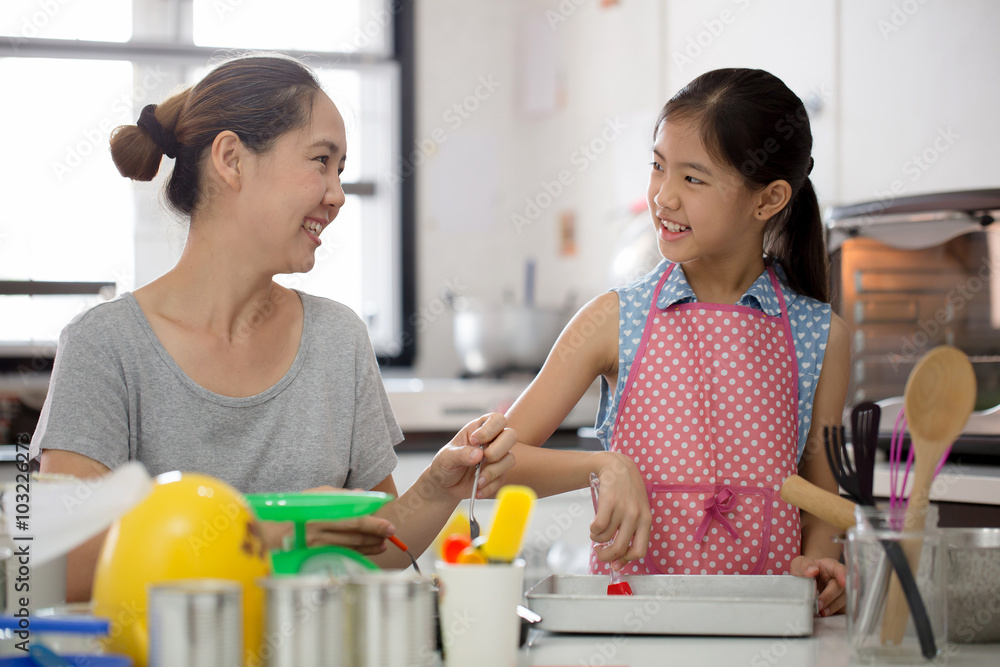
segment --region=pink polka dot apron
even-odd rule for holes
[[[672,267],[666,271],[656,287],[646,325],[617,412],[610,448],[633,458],[645,480],[653,520],[647,557],[625,565],[625,574],[785,574],[800,548],[799,510],[779,499],[781,482],[797,471],[798,415],[798,366],[784,297],[772,268],[767,270],[782,309],[778,317],[744,306],[698,303],[674,304],[662,310],[655,305]],[[591,573],[608,573],[608,564],[599,561],[591,550]]]

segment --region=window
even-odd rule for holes
[[[172,267],[182,249],[187,225],[166,212],[160,192],[173,164],[168,160],[153,183],[132,183],[118,174],[107,151],[109,134],[117,125],[134,123],[143,105],[162,100],[179,87],[196,82],[214,63],[230,54],[258,50],[281,50],[309,63],[344,116],[348,128],[349,156],[344,178],[349,201],[326,234],[311,272],[277,277],[278,282],[345,303],[366,320],[376,351],[385,362],[410,363],[412,347],[404,312],[412,298],[412,253],[403,245],[413,225],[402,215],[413,185],[386,178],[399,163],[400,145],[413,132],[401,113],[404,91],[412,89],[411,61],[405,53],[412,8],[407,0],[287,0],[279,4],[268,0],[108,0],[97,13],[90,4],[51,0],[7,0],[0,30],[0,78],[8,91],[20,91],[21,101],[0,106],[1,126],[20,129],[6,136],[7,154],[18,158],[0,163],[0,179],[10,187],[0,204],[0,354],[11,357],[11,350],[54,343],[61,328],[80,310],[98,301],[100,285],[112,283],[117,293],[144,285]],[[78,294],[54,295],[64,283]]]

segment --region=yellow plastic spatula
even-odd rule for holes
[[[488,560],[499,562],[512,562],[519,552],[528,521],[537,496],[531,488],[517,485],[508,485],[500,489],[497,495],[498,502],[489,534],[481,549]]]

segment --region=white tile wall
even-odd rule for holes
[[[806,3],[793,0],[628,0],[606,7],[600,2],[426,0],[418,5],[418,137],[428,137],[449,107],[469,95],[482,75],[492,75],[503,84],[448,136],[440,151],[469,149],[463,173],[441,184],[453,171],[437,169],[441,160],[431,155],[418,172],[418,307],[433,304],[442,286],[459,284],[467,295],[497,297],[521,292],[523,260],[531,255],[538,261],[537,300],[560,304],[570,289],[583,301],[607,289],[610,259],[621,225],[621,205],[644,192],[646,155],[653,119],[667,97],[700,72],[723,66],[761,67],[776,73],[799,95],[823,106],[813,115],[816,167],[812,175],[824,205],[874,199],[901,179],[906,194],[1000,185],[1000,125],[992,121],[1000,96],[1000,5],[990,0],[817,0]],[[563,104],[557,111],[541,118],[519,111],[519,59],[524,51],[521,26],[532,17],[553,21]],[[574,168],[570,157],[580,144],[597,136],[607,117],[624,118],[630,128],[527,228],[519,234],[509,220],[563,168]],[[451,316],[446,312],[425,319],[416,372],[429,376],[451,376],[460,368],[451,344]],[[576,213],[579,252],[571,258],[558,255],[558,215],[566,209]],[[438,193],[471,187],[478,197],[467,211],[468,225],[457,228],[448,201]],[[931,155],[939,129],[951,127],[959,136],[946,151]],[[907,162],[926,150],[934,162],[925,170]],[[469,184],[488,177],[487,186]]]
[[[467,296],[498,298],[522,293],[524,260],[537,260],[537,302],[561,305],[572,292],[578,305],[610,287],[610,258],[625,221],[623,206],[644,196],[652,122],[667,97],[699,73],[720,66],[764,67],[779,75],[799,94],[824,103],[814,120],[817,189],[827,205],[876,198],[900,180],[906,194],[1000,185],[1000,125],[993,121],[1000,98],[1000,4],[990,0],[816,0],[806,3],[793,0],[623,0],[617,3],[541,0],[423,0],[417,4],[417,139],[425,147],[417,173],[418,312],[422,330],[415,373],[426,377],[454,377],[461,368],[452,344],[451,315],[439,299],[444,286]],[[559,104],[555,112],[533,116],[522,111],[526,24],[549,26],[535,34],[552,39],[531,52],[554,51]],[[169,269],[181,249],[183,227],[163,223],[162,216],[140,215],[157,223],[137,230],[137,286]],[[570,185],[529,225],[518,230],[510,216],[526,213],[526,200],[544,201],[545,187],[565,169],[573,176]],[[617,118],[628,127],[593,161],[579,162],[581,145],[597,140],[608,121]],[[560,255],[558,217],[566,211],[576,215],[576,255]],[[957,137],[945,151],[935,150],[934,140],[949,127]],[[148,185],[148,207],[158,207],[156,183]],[[911,160],[925,152],[934,160],[925,170]],[[499,83],[488,94],[481,79]]]
[[[573,292],[578,306],[610,287],[610,259],[628,202],[644,197],[647,156],[653,120],[663,100],[659,59],[662,3],[652,0],[634,0],[604,9],[599,2],[565,2],[566,16],[559,14],[560,4],[546,1],[430,0],[418,4],[417,137],[431,137],[435,128],[447,129],[446,139],[418,171],[418,305],[432,305],[444,285],[453,285],[466,296],[499,299],[506,293],[518,297],[523,289],[523,265],[529,256],[537,260],[537,303],[560,306]],[[543,27],[536,35],[555,44],[560,105],[554,112],[536,116],[521,111],[525,41],[532,21]],[[452,349],[451,314],[425,317],[426,332],[420,339],[417,374],[447,377],[459,373],[459,359]],[[491,77],[501,85],[453,130],[446,121],[446,111],[473,93],[481,77]],[[559,254],[559,216],[566,211],[576,216],[577,253],[569,257]],[[549,204],[545,188],[567,171],[569,185]],[[458,212],[452,197],[443,196],[449,189],[458,193],[470,188],[477,196]],[[601,134],[615,118],[626,127],[604,146]],[[604,152],[590,160],[579,148],[590,143]],[[518,228],[511,218],[516,213],[532,223]],[[545,205],[536,218],[526,200]],[[453,169],[456,154],[464,159],[462,170]]]

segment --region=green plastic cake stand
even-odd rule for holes
[[[293,493],[249,494],[244,496],[260,520],[294,522],[294,536],[291,548],[272,551],[272,569],[275,575],[285,575],[323,573],[332,576],[340,576],[378,569],[377,565],[356,551],[345,547],[336,546],[308,547],[306,543],[306,523],[310,521],[325,520],[329,521],[347,519],[371,514],[393,499],[391,495],[378,492],[361,492],[340,491],[323,493]]]

